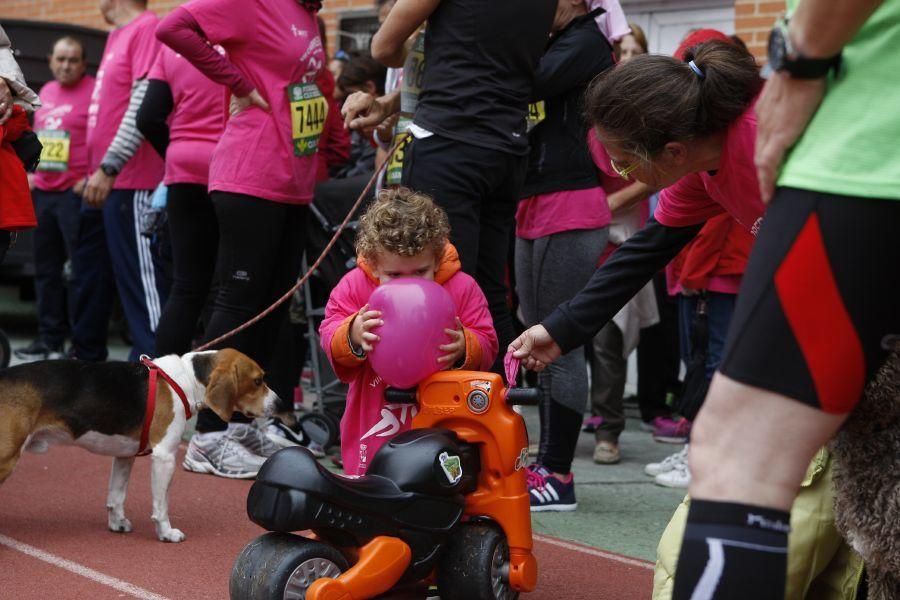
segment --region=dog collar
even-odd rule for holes
[[[142,355],[139,360],[149,370],[148,391],[144,421],[137,456],[144,456],[151,453],[152,449],[147,448],[149,440],[149,433],[155,409],[157,379],[159,375],[165,380],[180,399],[184,407],[186,420],[191,418],[192,414],[185,392],[172,378],[146,355]]]

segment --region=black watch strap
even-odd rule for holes
[[[837,74],[841,66],[842,54],[840,53],[828,58],[813,58],[805,57],[794,48],[790,38],[787,21],[779,21],[772,30],[770,34],[768,53],[771,67],[778,72],[787,72],[792,78],[801,79],[817,79],[825,77],[832,70]]]

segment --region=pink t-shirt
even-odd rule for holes
[[[93,173],[98,167],[113,140],[128,106],[134,82],[147,76],[161,46],[155,37],[155,30],[158,20],[154,13],[146,11],[131,22],[110,32],[99,69],[89,109],[87,135],[89,172]],[[164,169],[163,161],[149,143],[144,141],[135,154],[125,165],[115,181],[114,189],[153,189],[161,182]]]
[[[67,190],[87,175],[88,163],[86,144],[86,133],[89,103],[94,84],[94,78],[86,74],[72,86],[62,86],[56,81],[49,82],[42,87],[39,94],[42,104],[35,114],[33,128],[46,147],[51,146],[51,157],[45,157],[33,178],[34,187],[39,190],[54,192]]]
[[[523,239],[530,240],[566,231],[595,229],[608,226],[611,220],[611,214],[603,187],[563,191],[537,195],[521,200],[518,205],[516,216],[516,236]]]
[[[183,6],[197,21],[210,42],[221,45],[228,54],[228,58],[269,103],[271,112],[252,106],[228,119],[224,133],[213,154],[210,170],[210,189],[246,194],[283,203],[308,204],[312,200],[317,164],[316,154],[296,155],[292,138],[292,122],[288,88],[293,84],[312,83],[326,61],[315,16],[294,0],[192,0]]]
[[[224,129],[226,109],[226,89],[210,80],[179,54],[167,47],[163,47],[148,78],[166,82],[171,90],[174,108],[169,118],[170,140],[166,152],[164,184],[169,185],[174,183],[207,185],[209,180],[209,169],[212,153]]]
[[[663,225],[677,227],[701,223],[716,215],[726,211],[740,224],[756,235],[766,207],[761,199],[754,161],[754,150],[757,122],[753,104],[727,129],[722,149],[719,169],[713,174],[706,172],[689,174],[662,191],[655,213],[656,220]]]

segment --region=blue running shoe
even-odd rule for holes
[[[527,467],[527,487],[529,493],[531,512],[556,511],[574,511],[577,507],[574,489],[574,476],[571,472],[564,480],[550,472],[544,467],[536,462]]]

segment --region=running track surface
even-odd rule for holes
[[[150,457],[137,458],[130,481],[126,512],[135,530],[127,535],[107,531],[105,502],[111,458],[95,455],[78,448],[56,446],[44,455],[26,453],[0,490],[0,598],[73,600],[118,598],[216,600],[228,599],[228,580],[232,563],[244,544],[264,532],[246,518],[245,501],[250,483],[184,472],[179,465],[171,487],[169,505],[172,524],[186,533],[187,539],[178,545],[157,542],[151,520]],[[545,536],[536,536],[536,554],[539,565],[539,582],[536,591],[522,596],[522,600],[593,599],[628,600],[649,598],[652,585],[652,565],[648,562]]]

